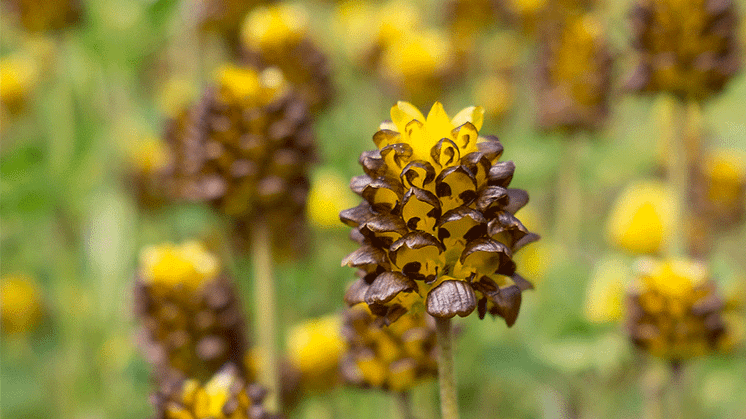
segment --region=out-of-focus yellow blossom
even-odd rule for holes
[[[355,205],[355,197],[349,190],[347,182],[336,172],[330,170],[326,170],[319,173],[313,180],[308,198],[307,207],[307,212],[310,219],[315,225],[324,228],[337,228],[343,226],[339,222],[339,213],[343,210],[351,207]]]
[[[608,240],[617,247],[633,253],[644,254],[650,254],[657,253],[662,250],[670,236],[673,222],[676,218],[673,213],[675,208],[670,190],[663,182],[648,180],[636,182],[626,188],[617,199],[610,213],[606,226],[606,232]]]
[[[653,355],[672,360],[681,360],[708,354],[721,347],[723,339],[727,339],[731,332],[723,318],[724,303],[717,292],[715,284],[710,278],[708,269],[701,263],[685,259],[658,260],[651,258],[646,258],[639,261],[636,268],[635,281],[628,294],[626,312],[626,328],[633,342]]]
[[[422,313],[404,315],[396,322],[388,326],[383,326],[377,322],[365,304],[358,304],[348,309],[345,313],[343,334],[349,346],[342,365],[342,373],[349,382],[357,385],[401,392],[408,390],[421,381],[436,376],[437,364],[434,353],[435,343],[435,332],[433,322],[429,321],[426,314]]]
[[[514,254],[514,260],[517,265],[521,267],[521,274],[536,286],[544,277],[549,267],[553,252],[552,248],[548,242],[540,240]],[[542,235],[545,228],[541,220],[541,215],[534,205],[529,204],[520,210],[520,219],[525,228],[540,235]]]
[[[380,48],[385,49],[389,46],[401,40],[410,36],[421,28],[423,19],[420,10],[412,3],[408,1],[394,0],[386,3],[379,11],[377,16],[378,28],[376,36],[376,41]]]
[[[601,259],[595,266],[586,292],[585,315],[588,320],[595,323],[613,322],[622,319],[626,285],[629,280],[630,270],[627,262],[618,257],[611,256]]]
[[[299,42],[306,36],[308,25],[308,16],[306,10],[300,5],[278,4],[271,6],[263,6],[255,8],[252,12],[247,15],[242,28],[242,40],[248,47],[262,51],[271,50],[280,50]]]
[[[375,18],[377,11],[369,2],[362,0],[348,0],[343,2],[338,3],[334,10],[334,32],[340,41],[347,56],[354,60],[360,61],[364,65],[366,60],[365,56],[369,54],[371,46],[374,44],[376,29],[370,22]]]
[[[7,275],[2,278],[2,283],[0,286],[0,313],[2,321],[2,332],[5,334],[30,334],[39,324],[42,318],[43,312],[43,304],[40,292],[33,279],[26,275]]]
[[[0,59],[0,104],[5,111],[10,115],[15,115],[23,110],[31,93],[38,81],[38,67],[36,62],[33,57],[20,51]]]
[[[208,252],[202,244],[196,241],[189,241],[180,245],[166,244],[147,247],[140,254],[140,275],[146,283],[169,288],[184,286],[191,290],[198,288],[204,283],[213,279],[219,274],[221,267],[219,261],[216,256]]]
[[[147,174],[151,174],[159,172],[168,166],[170,162],[170,151],[166,144],[160,139],[151,135],[145,137],[140,140],[130,144],[127,150],[127,157],[130,164],[138,173]]]
[[[168,118],[177,118],[184,110],[188,108],[195,98],[197,93],[194,83],[186,78],[178,77],[168,79],[159,93],[158,100],[159,108],[164,115]]]
[[[380,71],[385,80],[400,90],[403,95],[411,97],[414,102],[424,102],[432,100],[438,93],[444,78],[451,72],[455,63],[455,52],[448,37],[441,31],[432,29],[418,31],[400,39],[384,50],[382,54]]]
[[[515,91],[513,85],[513,80],[506,74],[494,74],[486,77],[476,83],[474,89],[474,96],[477,102],[482,103],[485,109],[486,114],[495,119],[500,119],[504,117],[512,107],[515,99]]]
[[[338,382],[341,357],[346,349],[346,345],[341,335],[342,322],[339,315],[331,315],[324,317],[310,320],[295,326],[288,332],[287,343],[288,354],[290,363],[300,371],[301,377],[301,383],[304,388],[311,391],[322,391],[332,387]]]
[[[219,68],[214,77],[220,87],[219,94],[223,102],[239,104],[245,107],[251,107],[262,106],[276,99],[286,93],[289,86],[282,73],[279,69],[271,67],[257,73],[254,69],[227,65]]]
[[[279,416],[267,413],[262,404],[266,391],[256,384],[248,384],[233,364],[227,364],[204,384],[195,379],[188,379],[163,385],[154,398],[157,417],[167,419],[279,419]]]
[[[743,206],[743,201],[746,200],[746,153],[740,150],[730,149],[718,149],[707,153],[703,167],[704,176],[709,180],[707,190],[707,199],[713,205],[717,207],[728,208]]]

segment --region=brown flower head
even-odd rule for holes
[[[174,161],[170,190],[176,197],[192,201],[207,201],[233,220],[237,236],[245,237],[258,217],[262,217],[268,224],[270,231],[297,237],[304,231],[304,215],[309,183],[307,176],[308,167],[315,158],[314,141],[310,118],[305,105],[292,91],[279,70],[271,67],[260,72],[250,68],[226,66],[217,71],[216,85],[206,91],[201,101],[186,115],[171,122],[168,127],[166,138],[170,144]],[[294,246],[300,240],[284,240],[277,245]]]
[[[324,109],[333,96],[330,61],[308,35],[308,17],[304,8],[299,5],[278,4],[255,8],[246,18],[241,29],[241,41],[244,48],[247,62],[261,67],[268,66],[275,66],[281,69],[313,112]]]
[[[637,53],[639,62],[628,84],[631,89],[643,92],[668,92],[681,98],[701,101],[721,91],[740,67],[740,58],[736,31],[739,21],[733,0],[640,0],[633,8],[630,17],[633,35],[633,46]]]
[[[164,382],[159,390],[153,397],[156,413],[155,419],[281,419],[280,415],[272,414],[266,411],[262,404],[267,392],[257,384],[250,384],[245,381],[238,368],[230,362],[216,372],[208,381],[204,382],[191,378],[187,379],[177,378]]]
[[[689,260],[660,260],[649,258],[641,260],[638,265],[635,286],[628,292],[627,301],[626,328],[633,342],[638,346],[653,355],[673,361],[678,361],[708,354],[719,348],[723,340],[727,337],[726,326],[722,316],[724,302],[719,296],[705,266]]]
[[[495,136],[480,137],[478,131],[482,124],[484,110],[480,107],[465,108],[451,120],[437,101],[426,118],[412,104],[400,102],[390,110],[393,122],[384,122],[372,139],[379,149],[362,153],[360,161],[366,174],[352,178],[351,188],[364,199],[359,206],[343,211],[340,215],[341,220],[354,228],[351,236],[362,246],[344,259],[343,264],[358,268],[360,278],[347,289],[345,300],[351,306],[365,301],[374,315],[384,317],[386,323],[392,322],[410,309],[423,310],[436,317],[466,316],[476,309],[481,319],[487,313],[503,317],[508,325],[512,325],[518,314],[522,291],[532,286],[518,275],[512,257],[513,253],[539,237],[527,230],[514,214],[528,202],[528,195],[524,190],[508,188],[515,169],[513,162],[499,160],[503,147]]]
[[[60,30],[77,23],[81,18],[83,11],[79,0],[50,0],[46,1],[26,0],[8,0],[2,2],[2,13],[12,15],[18,20],[26,31],[31,32],[42,32]]]
[[[142,324],[141,345],[144,354],[154,366],[159,381],[171,376],[186,376],[201,380],[207,379],[229,360],[241,366],[247,344],[242,312],[233,286],[226,276],[222,274],[217,258],[205,250],[198,242],[188,242],[178,246],[167,244],[145,248],[141,254],[140,267],[135,283],[135,311]]]
[[[406,391],[422,380],[435,377],[437,373],[437,358],[435,352],[436,334],[433,319],[425,313],[413,314],[406,314],[393,324],[386,326],[377,321],[365,304],[358,304],[345,311],[342,333],[348,344],[348,349],[342,361],[342,373],[347,381],[356,385],[395,391]]]
[[[575,14],[567,16],[555,25],[550,25],[544,35],[540,55],[538,73],[539,86],[538,91],[538,115],[540,127],[546,130],[594,130],[602,125],[607,116],[611,85],[611,68],[613,60],[603,34],[603,27],[589,14]]]

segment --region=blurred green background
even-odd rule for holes
[[[135,323],[131,306],[131,287],[139,250],[147,244],[218,235],[223,222],[207,208],[196,205],[171,205],[154,212],[141,212],[126,185],[128,150],[144,138],[161,135],[165,118],[159,104],[161,88],[176,70],[163,64],[163,55],[184,41],[179,23],[183,3],[175,0],[84,0],[82,22],[55,34],[29,36],[3,12],[1,55],[23,51],[35,56],[37,79],[23,113],[2,121],[0,228],[1,274],[29,274],[38,284],[45,318],[34,332],[22,335],[3,335],[0,356],[0,405],[3,418],[130,418],[151,416],[149,368],[134,348]],[[508,330],[501,320],[460,318],[456,360],[461,411],[464,418],[574,417],[601,418],[641,417],[644,384],[663,373],[661,364],[634,351],[618,324],[594,325],[584,318],[586,287],[596,262],[612,253],[602,229],[614,198],[630,180],[651,177],[656,169],[656,144],[660,138],[655,99],[624,95],[621,86],[632,64],[626,20],[630,2],[611,0],[599,9],[617,58],[610,124],[581,148],[578,172],[581,176],[583,217],[580,251],[568,250],[552,238],[557,172],[563,169],[563,137],[539,133],[535,127],[535,41],[519,34],[512,109],[500,120],[487,119],[482,132],[498,134],[505,148],[503,159],[517,162],[513,186],[528,190],[531,197],[529,227],[543,236],[529,275],[537,289],[525,295],[518,323]],[[331,170],[347,179],[363,172],[356,162],[360,152],[374,147],[370,138],[398,98],[350,61],[343,38],[334,34],[334,2],[308,2],[313,36],[332,61],[336,96],[331,106],[316,117],[315,126],[321,160],[312,178]],[[280,319],[283,330],[306,318],[342,310],[344,290],[355,274],[338,262],[356,247],[341,224],[339,228],[314,227],[309,256],[278,267]],[[685,371],[687,417],[746,418],[746,354],[741,347],[734,353],[693,361]],[[723,93],[704,106],[708,145],[746,150],[746,74],[740,73]],[[343,388],[326,395],[309,396],[290,416],[294,418],[354,417],[375,418],[394,416],[395,403],[382,392]],[[733,283],[746,272],[746,229],[742,226],[719,240],[709,262],[715,278]],[[441,100],[450,113],[476,103],[471,91],[478,79],[472,73],[442,91]],[[413,391],[419,418],[437,416],[437,382],[427,382]],[[199,91],[213,68],[221,63],[219,51],[191,75],[194,91]],[[443,6],[439,0],[417,2],[433,25],[443,25]],[[226,265],[236,278],[246,278],[252,270],[246,258],[226,258]],[[251,313],[251,289],[241,285],[245,306]],[[511,30],[506,24],[496,24],[494,33]]]

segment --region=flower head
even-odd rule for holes
[[[336,172],[327,170],[319,173],[313,180],[309,194],[307,212],[309,219],[317,226],[324,228],[333,228],[340,227],[338,215],[340,211],[353,205],[355,196],[351,193],[347,187],[346,181]]]
[[[252,64],[260,67],[273,66],[279,67],[313,111],[320,110],[328,104],[334,94],[331,82],[331,72],[327,57],[308,36],[308,18],[306,10],[301,5],[277,4],[275,5],[258,7],[246,16],[242,28],[241,41],[245,51],[246,60]]]
[[[513,162],[498,162],[503,148],[495,136],[479,137],[484,112],[481,107],[468,107],[450,119],[440,103],[436,101],[426,118],[414,105],[400,101],[391,111],[392,121],[383,123],[372,139],[379,149],[363,153],[360,158],[365,174],[352,179],[350,188],[364,199],[359,206],[344,211],[339,215],[343,222],[355,228],[351,236],[362,246],[344,259],[342,263],[359,269],[360,277],[348,290],[345,299],[350,306],[364,301],[376,316],[382,316],[390,323],[407,311],[424,309],[435,317],[467,316],[477,308],[481,319],[487,312],[503,317],[510,326],[515,321],[520,304],[521,292],[532,286],[516,273],[512,255],[516,251],[539,237],[529,232],[513,214],[528,202],[526,191],[508,188],[515,169]]]
[[[539,66],[539,124],[543,129],[586,130],[597,129],[605,120],[610,95],[612,58],[600,23],[590,14],[570,15],[547,31],[544,38]]]
[[[74,24],[81,19],[82,12],[82,8],[79,0],[51,0],[42,2],[31,0],[9,0],[3,3],[3,12],[8,12],[20,21],[25,30],[32,32],[40,32],[60,30]]]
[[[169,176],[169,191],[177,198],[192,201],[207,201],[233,220],[235,236],[244,240],[258,216],[264,218],[273,232],[285,232],[302,238],[306,200],[309,187],[307,174],[310,164],[315,158],[314,138],[309,115],[303,102],[294,92],[277,68],[270,68],[260,71],[247,67],[223,66],[216,71],[214,85],[206,91],[201,101],[189,111],[170,123],[166,135],[174,161],[173,168]],[[300,241],[275,241],[283,253],[291,253]]]
[[[659,260],[655,259],[643,259],[638,263],[634,287],[628,293],[627,301],[626,328],[634,343],[653,355],[673,360],[682,360],[707,354],[718,348],[720,340],[727,336],[725,323],[722,317],[724,305],[723,300],[718,296],[714,282],[709,277],[709,273],[706,267],[698,262],[682,259]]]
[[[288,332],[287,345],[290,364],[298,370],[300,374],[301,385],[307,390],[314,391],[322,391],[334,386],[339,380],[339,366],[342,355],[346,349],[346,345],[341,335],[342,326],[340,315],[331,315],[325,317],[312,319],[295,326]]]
[[[434,353],[435,343],[435,333],[434,322],[428,320],[426,314],[406,314],[397,322],[388,326],[384,326],[377,322],[365,304],[358,304],[345,311],[343,332],[349,347],[343,361],[342,370],[346,380],[357,385],[395,391],[406,391],[424,379],[436,377],[437,369],[436,357]]]
[[[198,379],[205,379],[216,372],[225,362],[232,361],[240,365],[246,347],[245,328],[239,302],[232,284],[221,272],[220,263],[216,256],[210,253],[199,242],[188,242],[180,245],[166,244],[145,248],[140,255],[140,267],[135,283],[135,311],[142,323],[141,344],[144,354],[154,366],[159,379],[181,374]]]
[[[703,0],[640,0],[631,11],[631,24],[634,38],[633,45],[639,55],[639,63],[629,82],[629,87],[637,91],[648,92],[665,91],[682,98],[704,100],[722,90],[727,82],[738,70],[740,66],[736,32],[738,19],[734,2],[730,0],[714,2]]]
[[[2,332],[5,334],[28,334],[34,330],[41,321],[43,313],[43,304],[39,290],[31,277],[24,275],[7,275],[2,278],[0,286],[0,318],[2,321]]]
[[[742,220],[746,212],[746,155],[743,151],[732,149],[716,149],[707,153],[695,174],[695,179],[693,190],[693,202],[695,210],[698,216],[707,219],[712,228],[721,228],[731,226]]]
[[[662,250],[670,236],[673,220],[673,198],[670,191],[663,183],[656,181],[640,181],[632,184],[618,197],[612,209],[607,222],[606,229],[608,240],[618,247],[633,253],[642,254],[655,254]]]
[[[205,382],[193,378],[176,379],[163,383],[153,398],[156,410],[156,418],[161,419],[279,419],[280,416],[268,413],[262,405],[267,392],[260,385],[247,383],[234,364],[227,364]]]

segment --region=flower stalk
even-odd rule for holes
[[[687,146],[683,128],[686,118],[681,105],[677,100],[672,98],[669,105],[670,117],[667,122],[668,148],[668,180],[673,196],[673,220],[671,233],[666,251],[670,257],[683,255],[685,251],[685,212],[688,187]]]
[[[262,361],[259,370],[259,381],[270,390],[265,404],[270,411],[279,411],[281,404],[279,393],[280,385],[278,362],[278,353],[276,341],[277,322],[276,317],[276,294],[273,273],[270,232],[266,222],[262,217],[258,217],[252,236],[252,258],[254,269],[255,320],[258,333],[258,343],[261,350]]]
[[[459,419],[457,398],[456,377],[455,377],[452,330],[451,322],[451,318],[435,318],[436,322],[436,326],[438,357],[438,368],[442,419]]]

